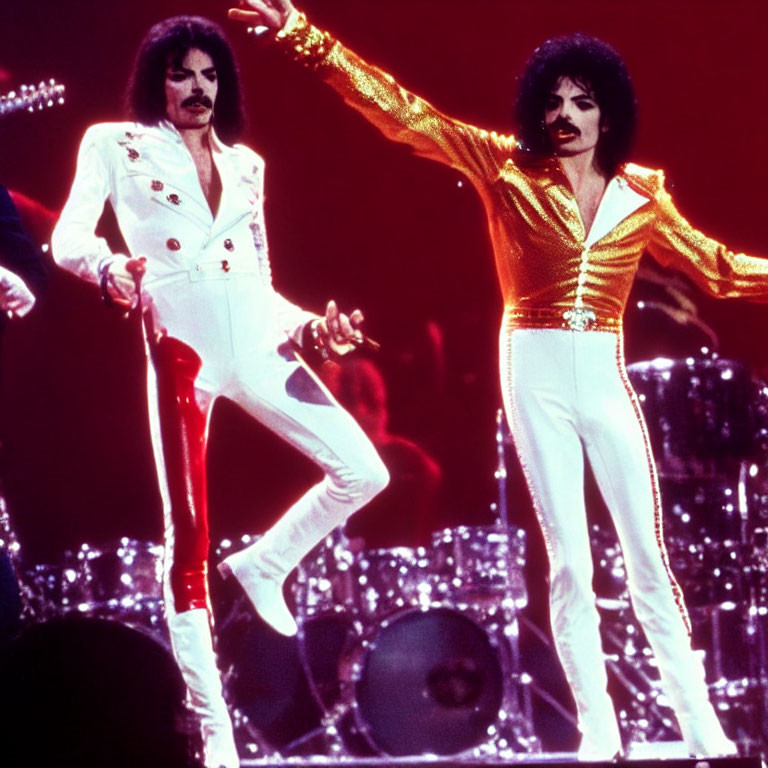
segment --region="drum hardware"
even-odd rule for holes
[[[564,720],[577,729],[577,717],[556,698],[538,683],[536,679],[524,673],[530,692],[543,701]],[[552,663],[558,663],[555,651],[549,637],[525,615],[521,614],[519,618],[520,625],[526,629],[552,657]]]
[[[659,360],[629,366],[630,378],[637,391],[646,417],[660,475],[668,556],[688,605],[696,643],[706,648],[705,665],[712,699],[730,734],[747,752],[768,744],[768,696],[765,692],[768,670],[765,647],[768,616],[768,569],[766,565],[765,529],[768,518],[768,461],[768,386],[752,378],[746,364],[714,358],[709,359]]]
[[[691,616],[694,626],[694,636],[699,635],[701,643],[713,649],[707,660],[707,676],[712,699],[732,737],[743,745],[743,751],[748,753],[766,749],[768,742],[768,658],[766,648],[768,641],[768,610],[753,601],[745,604],[730,604],[692,609]]]
[[[606,654],[606,663],[610,676],[618,685],[625,696],[617,696],[619,726],[627,745],[680,739],[680,732],[670,706],[663,693],[659,677],[652,654],[639,627],[633,623],[631,618],[619,613],[612,612],[608,617],[601,611],[601,626]]]
[[[0,485],[0,556],[4,564],[5,576],[4,587],[12,593],[7,595],[8,604],[16,615],[13,619],[9,616],[8,631],[12,634],[23,624],[42,617],[48,612],[48,607],[41,594],[35,588],[35,582],[27,580],[23,569],[20,544],[11,524],[4,495]]]
[[[21,625],[22,609],[22,596],[18,577],[17,564],[19,547],[11,528],[5,508],[4,500],[0,493],[0,653],[8,641],[17,633]]]

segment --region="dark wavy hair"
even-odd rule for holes
[[[523,73],[515,106],[518,140],[523,150],[535,156],[552,154],[553,148],[543,122],[546,101],[561,77],[569,77],[594,97],[601,111],[601,119],[606,131],[600,135],[596,151],[597,161],[604,172],[613,175],[621,164],[627,161],[634,140],[637,117],[637,109],[634,89],[627,67],[618,52],[605,42],[590,36],[578,33],[549,39],[534,50]]]
[[[198,16],[181,15],[165,19],[152,27],[141,42],[129,82],[126,97],[126,108],[133,120],[146,125],[156,125],[166,118],[165,80],[167,67],[180,65],[189,50],[196,47],[212,57],[217,72],[218,90],[212,120],[213,126],[221,140],[230,145],[240,137],[245,124],[240,75],[232,49],[222,29],[212,21]]]

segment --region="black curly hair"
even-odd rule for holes
[[[245,124],[240,75],[232,49],[222,29],[212,21],[198,16],[181,15],[165,19],[151,27],[139,47],[127,89],[126,106],[131,117],[138,122],[148,125],[156,125],[166,118],[165,78],[168,65],[179,66],[189,50],[196,47],[208,54],[214,62],[219,86],[212,121],[213,126],[221,140],[230,145],[240,137]]]
[[[580,33],[548,39],[534,50],[523,73],[515,106],[516,134],[522,150],[535,156],[552,154],[553,148],[543,122],[545,106],[548,97],[562,77],[568,77],[593,96],[601,111],[601,119],[605,129],[597,145],[596,156],[601,169],[609,175],[613,175],[621,164],[627,161],[634,140],[637,118],[637,109],[634,88],[625,63],[616,50],[602,40]]]

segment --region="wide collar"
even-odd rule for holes
[[[629,163],[620,167],[615,176],[610,179],[606,186],[590,230],[586,232],[579,214],[572,221],[581,230],[573,235],[583,242],[584,248],[590,248],[609,234],[625,219],[652,200],[663,183],[660,172],[653,171]],[[574,208],[576,208],[572,189],[558,159],[552,155],[527,158],[527,172],[538,177],[540,183],[547,187],[556,187],[573,201]]]
[[[236,147],[223,144],[212,127],[210,137],[213,159],[221,180],[222,193],[217,212],[214,218],[197,177],[194,162],[179,131],[170,121],[164,120],[157,125],[157,129],[162,139],[176,145],[180,154],[183,154],[191,165],[195,179],[188,191],[195,196],[196,200],[207,214],[205,224],[213,235],[227,229],[234,223],[250,213],[254,197],[253,188],[258,188],[261,181],[252,177],[257,169],[243,166],[242,152]],[[248,189],[241,188],[244,183],[248,185]]]
[[[651,196],[642,193],[629,183],[628,179],[620,172],[609,181],[604,192],[594,219],[584,241],[585,248],[589,248],[613,231],[618,225],[622,221],[651,200]]]

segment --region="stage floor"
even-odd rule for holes
[[[573,768],[586,765],[615,767],[623,762],[650,768],[766,768],[766,761],[759,756],[745,757],[703,758],[683,758],[679,757],[653,758],[639,754],[624,761],[585,764],[577,762],[575,753],[561,752],[562,753],[517,754],[510,758],[490,757],[486,759],[453,757],[454,758],[424,756],[394,757],[340,758],[322,756],[307,758],[269,758],[245,759],[241,761],[242,768],[250,766],[261,768],[282,768],[289,765],[298,768],[306,766],[329,768],[346,768],[391,767],[406,766],[410,768],[482,768],[499,765],[524,764],[531,768],[541,765],[550,768]]]

